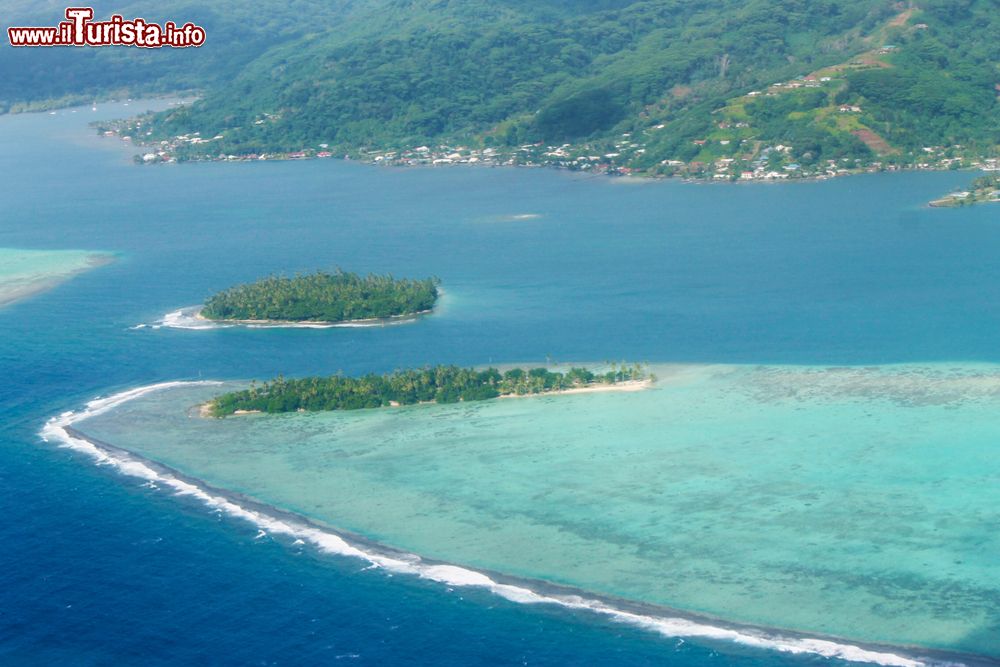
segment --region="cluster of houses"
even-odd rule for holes
[[[509,159],[494,148],[472,149],[460,146],[456,147],[442,145],[437,147],[421,146],[409,149],[394,151],[380,151],[367,153],[364,157],[367,161],[380,165],[409,166],[446,165],[461,164],[472,165],[501,166],[512,164]]]
[[[423,146],[397,150],[363,151],[356,156],[365,162],[388,166],[446,166],[450,165],[555,167],[597,174],[626,175],[640,172],[648,175],[675,176],[722,181],[772,181],[799,178],[829,178],[859,171],[883,171],[904,168],[893,163],[873,162],[860,165],[851,160],[827,160],[803,166],[794,160],[792,147],[784,145],[762,146],[756,143],[736,140],[745,150],[739,156],[726,146],[732,140],[696,140],[695,144],[702,146],[718,141],[724,155],[708,162],[668,159],[647,164],[643,157],[647,151],[646,140],[667,127],[663,124],[647,128],[638,136],[626,132],[614,141],[597,144],[576,144],[548,145],[540,143],[509,147]],[[191,155],[191,146],[207,160],[228,161],[329,158],[335,157],[328,144],[287,152],[252,153],[239,155],[222,152],[212,155],[211,145],[224,138],[221,134],[206,138],[196,132],[153,143],[143,144],[147,151],[135,157],[139,163],[171,163],[177,161],[177,154]],[[962,146],[944,147],[923,147],[924,158],[904,167],[934,170],[962,167],[978,167],[988,171],[1000,171],[1000,164],[996,158],[974,161],[962,157]],[[141,122],[108,127],[102,133],[129,141],[141,132]],[[822,85],[822,77],[811,81],[807,78],[775,86]],[[716,124],[723,129],[746,127],[745,121],[727,120]],[[861,110],[856,107],[841,107],[842,112],[856,113]]]
[[[984,171],[991,172],[1000,172],[1000,159],[996,158],[989,158],[978,162],[975,166]]]
[[[773,84],[764,91],[757,90],[747,93],[746,98],[752,98],[763,96],[772,97],[783,93],[790,90],[822,88],[826,84],[832,82],[832,77],[828,76],[807,75],[803,77],[784,82],[780,82]]]
[[[975,166],[988,174],[973,181],[971,190],[954,192],[940,199],[935,200],[930,203],[931,206],[939,207],[965,206],[983,202],[1000,202],[1000,163],[1000,159],[994,158],[989,158],[977,162]]]
[[[178,147],[183,145],[200,146],[222,139],[224,135],[217,135],[211,138],[202,138],[198,132],[188,135],[179,135],[171,141],[164,140],[150,146],[153,150],[140,156],[143,163],[163,162],[170,163],[177,161],[175,155]],[[121,137],[124,141],[131,141],[131,136],[126,135]],[[108,134],[112,132],[104,132]]]
[[[664,176],[676,176],[724,181],[772,181],[799,178],[829,178],[857,172],[860,168],[851,160],[826,160],[806,167],[792,160],[792,146],[780,145],[760,147],[752,157],[721,157],[710,162],[669,159],[660,161],[648,169],[638,169],[630,165],[647,151],[644,143],[634,140],[631,134],[624,134],[608,152],[593,150],[594,146],[529,144],[513,147],[470,148],[463,146],[420,146],[408,149],[364,152],[359,156],[363,161],[382,166],[446,166],[453,165],[492,166],[555,167],[597,174],[628,175],[640,172]],[[176,161],[175,154],[179,147],[186,145],[201,147],[221,139],[221,135],[204,139],[194,132],[149,146],[147,152],[136,157],[140,163],[170,163]],[[941,147],[924,147],[926,158],[907,167],[929,170],[974,166],[990,171],[1000,171],[996,158],[971,163],[960,157],[945,157],[946,149]],[[283,153],[257,153],[238,155],[220,153],[208,159],[219,161],[237,161],[327,158],[335,156],[326,143],[316,147]],[[901,167],[876,161],[863,166],[864,171],[896,170]],[[117,132],[109,130],[103,133],[112,137]],[[131,136],[123,135],[122,140],[131,141]]]
[[[621,158],[623,153],[615,152],[594,155],[578,153],[581,149],[570,144],[557,146],[541,144],[526,144],[521,146],[498,148],[492,147],[480,148],[456,147],[445,145],[435,147],[421,146],[405,150],[372,152],[365,154],[364,159],[375,164],[387,166],[436,166],[459,165],[497,166],[524,166],[529,167],[548,166],[600,173],[628,174],[633,170],[616,163],[616,158]]]

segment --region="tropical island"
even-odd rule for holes
[[[284,413],[288,412],[350,410],[432,403],[444,404],[520,396],[605,390],[633,390],[649,386],[656,379],[641,364],[612,364],[609,371],[597,373],[584,368],[572,368],[564,373],[541,368],[512,368],[502,372],[495,368],[479,370],[454,366],[438,366],[421,369],[404,370],[382,375],[370,374],[358,377],[333,376],[292,379],[278,378],[260,385],[253,383],[249,389],[222,394],[202,406],[202,416],[220,417],[252,413]]]
[[[439,279],[429,278],[421,280],[397,279],[389,275],[372,274],[365,276],[338,270],[334,273],[318,272],[292,277],[272,276],[250,283],[234,286],[208,298],[198,316],[213,321],[254,322],[336,323],[409,317],[431,311],[439,296]]]
[[[991,173],[975,179],[967,190],[952,193],[942,198],[930,202],[930,206],[947,208],[964,207],[987,202],[1000,202],[1000,173]]]
[[[351,3],[345,14],[312,18],[301,36],[255,54],[223,80],[205,80],[200,100],[146,116],[97,125],[99,132],[131,141],[141,164],[211,160],[225,161],[348,157],[380,165],[540,165],[596,173],[736,181],[823,178],[868,171],[973,168],[1000,157],[996,35],[1000,17],[990,4],[956,0],[861,0],[782,2],[602,0],[584,2],[494,3],[476,0],[458,4],[418,0],[398,10],[398,23],[386,26],[381,2]],[[417,86],[414,71],[429,78]]]

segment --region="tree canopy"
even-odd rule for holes
[[[208,298],[201,312],[202,316],[214,320],[314,321],[335,322],[404,316],[431,310],[438,299],[438,280],[433,278],[419,280],[397,279],[389,275],[370,275],[363,277],[357,274],[338,271],[334,273],[319,272],[292,277],[273,276],[251,283],[234,286]]]
[[[213,399],[208,407],[213,416],[222,417],[241,412],[279,413],[283,412],[349,410],[427,403],[452,403],[493,399],[502,396],[550,393],[562,390],[645,380],[651,378],[642,365],[621,363],[602,373],[596,373],[585,368],[573,368],[564,373],[539,367],[530,369],[514,368],[501,372],[495,368],[479,370],[454,366],[436,366],[423,369],[399,371],[383,375],[312,377],[296,379],[278,378],[260,385],[254,384],[248,389],[224,394]]]

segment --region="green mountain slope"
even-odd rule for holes
[[[715,0],[704,2],[665,0],[624,3],[549,3],[417,0],[396,0],[342,29],[313,35],[275,49],[255,61],[234,82],[211,92],[203,102],[165,122],[164,131],[225,131],[227,148],[232,151],[293,150],[318,140],[342,147],[415,145],[446,137],[463,141],[491,137],[499,143],[577,140],[608,131],[620,123],[635,123],[650,104],[673,113],[739,89],[791,74],[803,67],[835,62],[863,47],[860,37],[893,13],[889,2],[813,0],[794,2]],[[677,95],[673,88],[695,86],[694,95]]]
[[[307,16],[330,26],[347,19],[355,3],[350,0],[321,1],[317,0],[260,0],[251,4],[234,0],[214,0],[210,3],[182,0],[163,2],[152,0],[95,0],[81,5],[94,7],[96,20],[105,20],[114,12],[128,19],[139,17],[161,24],[169,20],[182,24],[191,21],[206,28],[209,40],[199,49],[77,48],[11,48],[4,30],[0,48],[0,113],[85,102],[115,94],[130,95],[210,88],[230,80],[252,61],[276,46],[302,37],[311,28]],[[0,14],[5,26],[54,26],[64,19],[64,10],[70,3],[47,0],[0,0]]]
[[[166,2],[170,15],[209,26],[209,43],[197,52],[140,54],[141,68],[130,53],[86,55],[107,64],[83,79],[92,91],[108,87],[199,87],[205,96],[194,105],[169,111],[122,130],[133,136],[168,142],[163,159],[329,152],[398,161],[464,160],[475,148],[499,162],[550,162],[582,168],[610,168],[660,173],[791,174],[880,165],[934,163],[997,152],[1000,129],[1000,0],[782,0],[344,0],[333,4],[307,0],[280,6],[271,0],[253,5],[213,6],[211,17],[195,6]],[[0,101],[28,85],[23,78],[0,83]],[[122,12],[143,15],[140,3]],[[162,2],[150,16],[167,12]]]
[[[792,146],[783,159],[768,159],[779,166],[794,161],[807,165],[827,159],[851,162],[856,159],[894,164],[947,163],[961,155],[994,155],[1000,139],[1000,107],[997,103],[998,63],[1000,59],[1000,16],[989,8],[997,3],[981,3],[977,12],[973,3],[948,2],[904,10],[871,36],[872,48],[836,66],[820,69],[796,80],[779,82],[765,89],[731,99],[715,113],[704,148],[696,156],[703,160],[727,156],[736,158],[759,155],[760,144]],[[965,11],[954,9],[960,3]]]

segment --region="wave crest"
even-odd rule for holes
[[[252,329],[321,329],[344,328],[375,328],[415,323],[420,318],[421,314],[396,318],[332,323],[310,322],[222,322],[209,320],[199,317],[202,305],[195,305],[169,312],[151,324],[140,324],[131,328],[136,329],[148,328],[155,329],[168,328],[186,330],[207,330],[240,327]]]
[[[426,562],[415,554],[381,552],[370,545],[355,544],[345,537],[284,512],[269,513],[255,503],[247,502],[206,486],[164,466],[87,438],[73,428],[76,423],[153,392],[184,386],[224,384],[211,381],[187,382],[177,381],[140,387],[88,402],[83,410],[65,412],[48,420],[40,431],[42,440],[89,455],[97,464],[114,466],[120,473],[145,480],[149,488],[168,487],[178,495],[196,499],[211,509],[248,522],[267,534],[284,536],[296,544],[309,544],[326,554],[363,559],[371,567],[382,568],[389,572],[410,575],[454,587],[482,588],[513,603],[557,605],[567,609],[591,612],[615,621],[670,637],[728,641],[745,646],[791,654],[808,655],[895,667],[918,667],[946,663],[826,639],[785,635],[749,628],[714,625],[704,620],[632,611],[594,597],[534,590],[525,585],[502,582],[482,572],[451,564]]]

